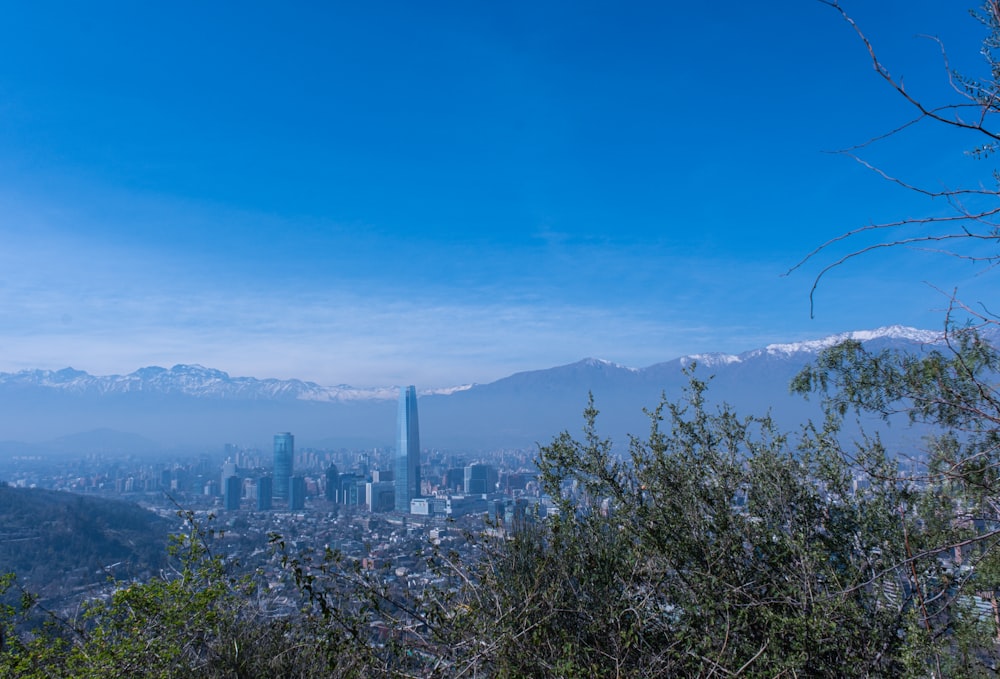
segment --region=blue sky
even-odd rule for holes
[[[850,244],[785,278],[781,275],[820,242],[863,223],[945,211],[887,184],[847,157],[827,153],[867,140],[909,119],[910,111],[875,75],[860,42],[833,10],[812,0],[759,3],[601,2],[133,3],[5,3],[0,40],[0,371],[71,366],[98,374],[125,373],[150,364],[199,363],[240,375],[310,379],[324,384],[441,386],[495,378],[595,356],[638,367],[696,352],[741,350],[891,323],[937,329],[952,286],[971,302],[988,299],[996,276],[972,265],[923,252],[888,252],[852,262],[831,273],[819,289],[811,319],[808,294],[815,273]],[[909,89],[937,101],[949,95],[939,48],[919,33],[940,36],[955,67],[981,74],[981,27],[953,2],[846,2],[893,72],[903,75]],[[863,152],[887,171],[933,185],[990,182],[993,165],[964,156],[971,140],[922,125]]]

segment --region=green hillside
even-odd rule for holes
[[[11,487],[0,484],[0,572],[15,572],[22,583],[41,596],[58,596],[83,585],[104,582],[112,572],[118,578],[142,577],[160,566],[165,557],[169,522],[134,504],[55,491]]]

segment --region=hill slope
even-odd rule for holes
[[[17,488],[0,483],[0,572],[14,572],[30,591],[45,597],[58,597],[80,587],[104,583],[112,573],[119,578],[146,576],[164,563],[170,523],[139,506],[126,502],[37,489]]]

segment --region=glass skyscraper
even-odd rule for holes
[[[398,436],[395,463],[395,511],[410,513],[410,500],[420,496],[420,449],[416,391],[413,385],[401,389],[400,393],[398,413]]]
[[[289,486],[293,468],[294,446],[294,437],[291,433],[285,432],[274,435],[274,459],[273,490],[274,497],[284,500],[289,499]]]
[[[473,463],[464,467],[464,481],[463,486],[465,495],[482,495],[495,491],[497,479],[497,471],[490,465],[479,463]]]
[[[257,508],[260,512],[272,509],[272,500],[273,486],[272,477],[268,476],[264,476],[257,479]]]
[[[240,503],[242,491],[242,481],[237,475],[225,477],[224,484],[224,505],[226,510],[236,510],[240,509]]]
[[[290,479],[289,494],[289,510],[304,510],[305,504],[306,486],[304,477],[300,476],[295,476]]]

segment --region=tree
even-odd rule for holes
[[[188,531],[176,536],[169,553],[173,559],[171,569],[143,583],[121,582],[109,599],[91,601],[80,619],[68,620],[51,616],[50,625],[34,629],[26,636],[16,634],[12,622],[16,611],[9,606],[0,610],[10,643],[0,654],[0,677],[144,677],[162,679],[198,676],[207,678],[352,676],[330,660],[352,662],[350,655],[332,657],[324,653],[323,638],[298,620],[265,614],[267,601],[254,577],[234,575],[228,563],[211,553],[212,529],[195,521],[193,514],[185,511]],[[14,583],[12,577],[0,578],[0,594]],[[21,608],[30,609],[33,603],[29,598]]]
[[[998,596],[1000,589],[1000,400],[997,389],[1000,359],[995,343],[1000,320],[984,301],[975,306],[962,302],[953,292],[940,344],[916,354],[866,351],[860,343],[849,341],[829,349],[794,379],[793,390],[822,397],[829,419],[838,422],[857,413],[875,413],[886,419],[900,413],[930,430],[923,451],[892,451],[896,455],[919,459],[909,472],[870,466],[863,452],[879,442],[865,437],[857,444],[860,454],[844,454],[844,459],[876,481],[890,480],[909,489],[910,497],[897,508],[905,551],[873,577],[872,583],[902,572],[904,586],[916,595],[908,632],[907,668],[911,674],[941,676],[995,674],[998,668]],[[1000,149],[995,117],[1000,111],[1000,1],[990,0],[974,15],[987,30],[980,50],[989,72],[980,79],[951,70],[943,44],[942,56],[954,100],[940,105],[927,105],[891,73],[862,29],[836,0],[819,0],[837,11],[858,35],[878,75],[914,109],[914,117],[886,133],[846,152],[887,181],[920,195],[947,203],[947,213],[866,225],[835,236],[807,255],[793,270],[826,253],[835,242],[848,241],[862,233],[904,228],[907,235],[864,246],[823,265],[813,283],[811,297],[824,275],[850,259],[886,248],[919,245],[990,268],[998,262],[1000,173],[993,169],[987,185],[938,189],[918,186],[868,163],[858,155],[871,144],[924,120],[970,136],[969,156],[983,162]]]
[[[487,665],[502,676],[540,675],[545,676],[898,676],[904,668],[907,636],[899,634],[912,610],[910,594],[872,579],[886,564],[905,560],[903,529],[894,511],[910,492],[890,479],[854,494],[848,469],[834,447],[834,428],[808,429],[795,444],[776,431],[770,419],[741,418],[724,406],[712,413],[704,401],[706,383],[693,376],[683,403],[663,403],[650,414],[650,436],[631,439],[628,459],[620,459],[597,433],[595,405],[587,407],[583,440],[564,434],[540,450],[539,466],[546,491],[556,500],[558,516],[526,526],[494,554],[481,578],[482,588],[498,597],[496,610],[510,613],[493,619],[494,639]],[[888,468],[889,462],[873,448],[869,460]]]
[[[944,349],[933,348],[916,355],[887,350],[870,354],[859,342],[849,341],[824,351],[813,365],[806,368],[793,381],[793,389],[803,394],[820,393],[829,418],[839,422],[857,412],[876,413],[886,418],[904,412],[911,422],[931,426],[923,451],[892,451],[897,461],[905,458],[912,463],[905,473],[897,465],[873,464],[866,452],[880,445],[877,438],[863,438],[853,448],[841,443],[842,459],[874,482],[894,483],[909,490],[895,510],[904,534],[900,536],[904,550],[872,577],[872,583],[902,576],[905,587],[915,594],[910,626],[910,670],[919,677],[930,665],[940,676],[969,675],[981,670],[996,671],[1000,657],[996,643],[1000,620],[997,613],[1000,575],[1000,508],[996,503],[1000,489],[997,399],[990,382],[996,378],[1000,354],[973,329],[950,329]]]

